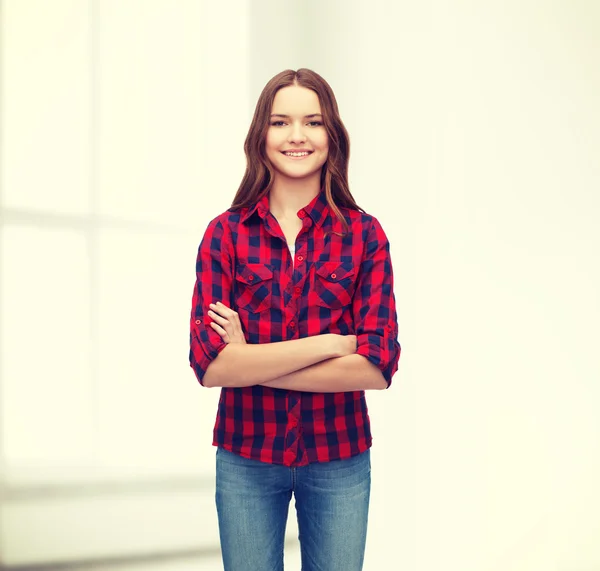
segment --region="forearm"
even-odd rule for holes
[[[347,392],[359,390],[385,389],[388,385],[380,370],[362,355],[353,354],[337,358],[332,358],[327,360],[287,374],[272,381],[260,383],[264,386],[276,388],[309,392]]]
[[[336,341],[335,336],[326,334],[294,340],[261,344],[251,344],[231,343],[227,345],[209,366],[203,380],[205,386],[240,387],[262,384],[285,376],[293,372],[339,355],[339,345]]]

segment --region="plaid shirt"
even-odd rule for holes
[[[196,267],[197,277],[192,301],[190,345],[190,363],[200,383],[210,363],[226,345],[219,335],[209,326],[208,304],[219,301],[237,310],[248,344],[277,342],[328,333],[357,334],[358,352],[380,369],[389,385],[397,369],[400,353],[389,243],[381,226],[375,218],[355,210],[341,208],[351,230],[344,239],[331,232],[343,233],[343,227],[328,207],[323,191],[298,213],[304,226],[297,238],[294,260],[276,220],[269,211],[269,200],[267,195],[253,207],[224,213],[210,222],[199,248]],[[214,431],[213,444],[248,458],[290,466],[348,458],[369,449],[372,439],[364,391],[332,393],[317,393],[278,389],[257,385],[240,388],[222,388]]]

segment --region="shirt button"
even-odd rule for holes
[[[294,321],[291,321],[289,325],[291,329],[292,327],[292,330],[295,326],[296,325]]]
[[[304,210],[301,210],[298,214],[299,217],[301,218],[305,218],[306,214]]]
[[[304,258],[302,255],[298,255],[300,256],[297,256],[297,260],[300,262],[301,262],[305,259]]]
[[[332,275],[331,273],[331,278],[334,279],[337,277],[335,273],[333,273]]]
[[[254,275],[253,277],[252,275],[248,277],[249,281],[253,281],[254,279]]]
[[[294,290],[296,294],[300,294],[302,290],[301,289],[300,287],[295,287]]]
[[[197,325],[201,324],[201,320],[200,319],[196,319],[195,322]]]

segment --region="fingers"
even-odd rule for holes
[[[215,304],[208,304],[212,309],[208,311],[208,315],[211,317],[212,321],[210,324],[214,331],[216,331],[226,343],[228,343],[236,339],[236,327],[241,328],[237,312],[236,312],[219,302]]]
[[[229,320],[214,312],[215,311],[208,310],[208,315],[217,323],[222,326],[229,324]]]
[[[218,323],[224,327],[228,325],[241,329],[241,324],[238,313],[219,302],[216,304],[208,304],[213,309],[208,311],[208,314]]]
[[[209,308],[208,314],[212,321],[211,325],[214,331],[217,332],[226,343],[237,343],[246,344],[246,340],[238,313],[219,302],[213,304],[209,304]]]
[[[226,330],[221,327],[221,326],[214,322],[211,322],[210,325],[223,339],[224,341],[229,342],[229,336]]]
[[[228,318],[239,315],[236,312],[220,302],[215,303],[217,304],[208,304],[214,310],[212,311],[216,311],[225,318]]]

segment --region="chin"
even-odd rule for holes
[[[280,175],[284,176],[291,179],[303,179],[313,177],[316,173],[320,172],[320,168],[316,171],[314,170],[301,172],[295,171],[291,171],[283,169],[277,169]]]
[[[306,178],[310,177],[315,176],[316,173],[320,173],[324,167],[324,164],[316,167],[313,165],[308,168],[298,165],[295,169],[289,165],[274,164],[275,169],[282,175],[291,178],[297,179],[302,178]]]

